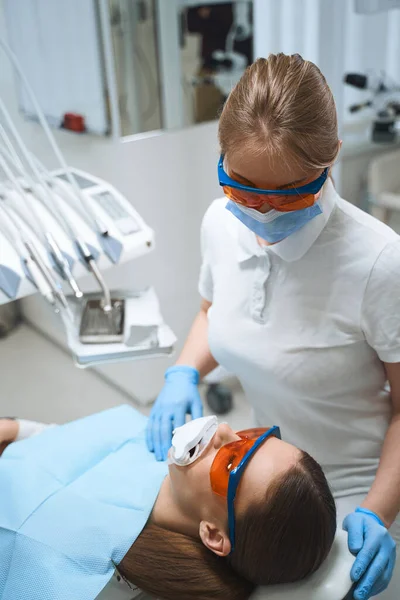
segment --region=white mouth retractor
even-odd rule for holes
[[[198,459],[207,447],[217,431],[218,425],[218,420],[216,416],[210,416],[193,420],[178,428],[173,432],[172,447],[168,459],[169,464],[173,463],[179,466],[188,466]]]

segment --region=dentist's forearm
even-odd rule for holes
[[[194,321],[183,349],[176,364],[179,365],[187,365],[195,368],[199,371],[202,378],[216,368],[218,364],[211,354],[208,343],[208,319],[207,312],[212,303],[203,300],[200,311]]]
[[[396,518],[400,510],[400,414],[393,415],[384,443],[379,466],[375,480],[362,506],[376,513],[383,521],[387,527],[390,527]]]

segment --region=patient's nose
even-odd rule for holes
[[[239,440],[240,438],[231,428],[228,424],[222,422],[218,427],[217,431],[214,437],[214,447],[217,449],[231,442]]]

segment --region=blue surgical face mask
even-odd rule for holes
[[[270,243],[276,243],[286,238],[301,228],[307,223],[317,216],[323,213],[319,201],[307,208],[300,210],[288,212],[280,212],[274,209],[266,213],[262,213],[257,210],[237,204],[230,200],[225,207],[248,228],[260,237]]]

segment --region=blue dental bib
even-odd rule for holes
[[[38,436],[9,445],[0,460],[0,600],[94,600],[113,576],[114,566],[119,564],[144,527],[151,513],[163,480],[168,471],[165,463],[159,463],[147,449],[145,440],[146,418],[129,406],[122,406],[58,427],[50,428]]]

